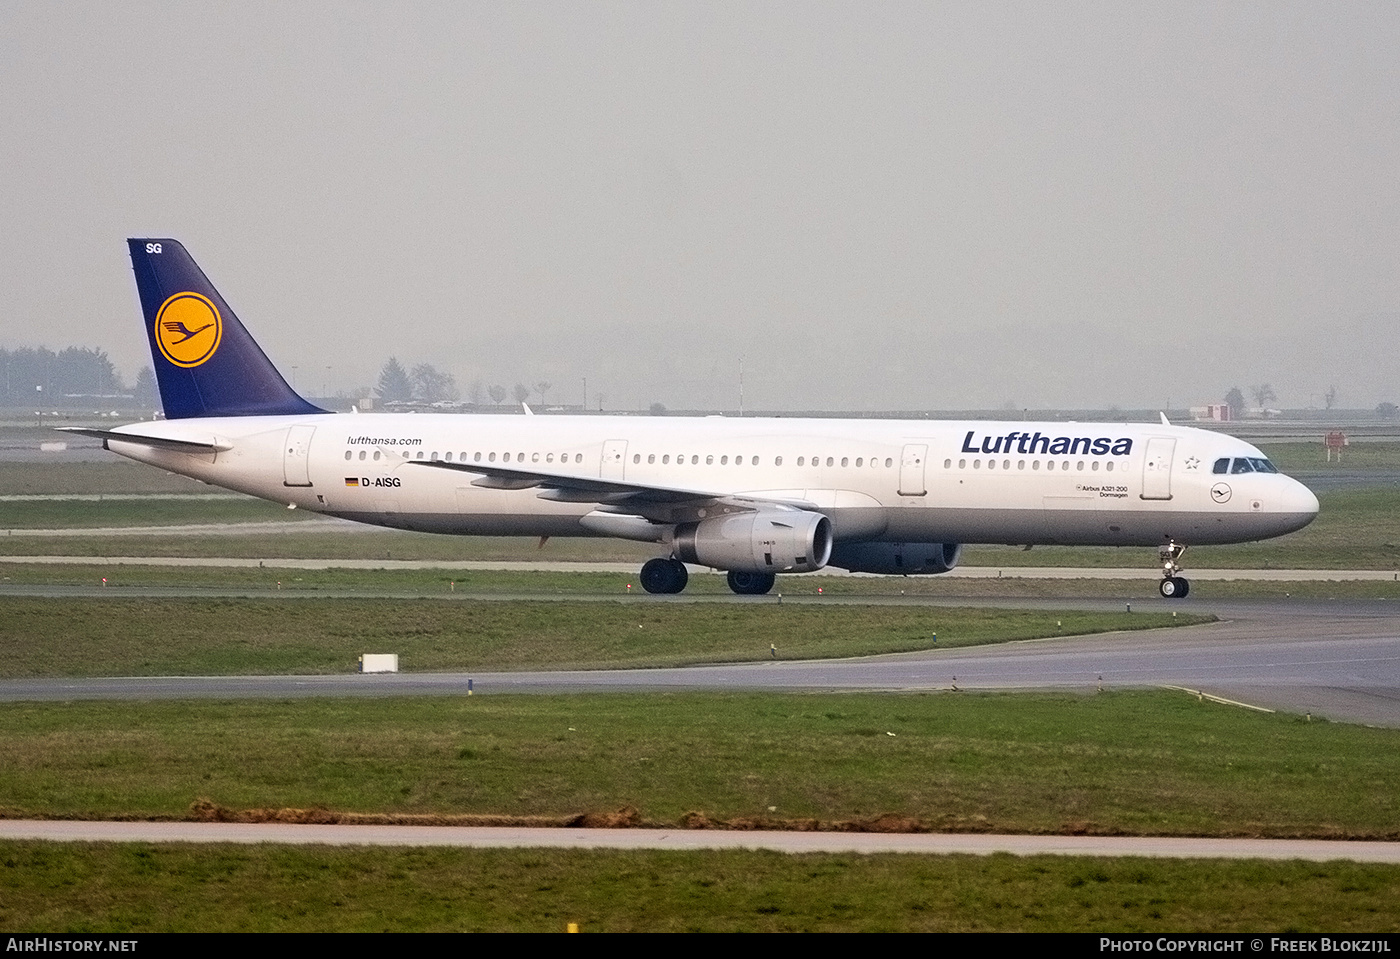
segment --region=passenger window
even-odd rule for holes
[[[951,458],[945,459],[944,468],[945,470],[951,468]]]
[[[755,466],[759,466],[760,459],[757,455],[752,457],[751,465]],[[779,456],[778,461],[778,465],[781,465],[781,459]]]
[[[1052,471],[1055,469],[1055,465],[1053,461],[1047,461],[1046,466],[1046,470]]]
[[[1040,469],[1040,461],[1032,461],[1032,470],[1035,471]]]
[[[834,467],[834,458],[829,456],[826,459],[826,467]]]
[[[694,454],[691,458],[691,465],[699,465],[699,458],[698,454]]]
[[[960,459],[958,465],[958,469],[966,469],[966,459]]]
[[[886,458],[884,464],[886,468],[892,467],[892,458]]]
[[[800,467],[804,465],[805,458],[800,455],[797,459],[796,464]]]
[[[1229,472],[1230,458],[1218,458],[1214,463],[1212,471],[1215,474],[1225,474]]]
[[[353,452],[348,449],[345,453],[345,458],[347,461],[352,460]]]
[[[640,454],[635,454],[633,459],[634,465],[640,464]]]
[[[973,459],[973,469],[980,469],[980,459]]]
[[[779,467],[783,465],[783,460],[782,456],[776,456],[775,459],[775,466],[779,466]]]
[[[1010,460],[1003,460],[1003,469],[1010,469]]]
[[[1020,460],[1022,461],[1018,461],[1018,467],[1017,465],[1018,470],[1024,470],[1026,465],[1024,460]]]
[[[1098,471],[1100,466],[1099,461],[1093,461],[1091,467],[1092,471]]]
[[[663,465],[669,465],[670,456],[670,454],[663,455],[662,460]]]
[[[712,455],[707,455],[705,461],[707,465],[712,465],[714,459]]]
[[[841,466],[844,468],[848,466],[849,462],[848,457],[841,457]]]
[[[494,451],[489,454],[489,462],[495,462],[497,455]]]
[[[995,460],[989,459],[987,466],[988,469],[995,469],[996,465]]]
[[[721,465],[728,465],[729,456],[725,455],[721,457]],[[707,461],[708,463],[708,458]]]
[[[1114,470],[1115,465],[1113,461],[1108,461],[1105,467],[1106,471],[1111,472]]]
[[[381,457],[381,453],[379,450],[375,450],[373,456],[373,460],[379,461]]]

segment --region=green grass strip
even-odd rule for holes
[[[1397,839],[1400,834],[1400,730],[1367,728],[1243,710],[1168,692],[1107,692],[1099,694],[673,694],[493,695],[487,690],[471,697],[143,702],[9,703],[0,707],[0,814],[11,817],[110,818],[187,818],[213,806],[235,811],[287,809],[412,816],[574,816],[633,808],[642,821],[673,827],[688,817],[751,825],[826,824],[893,816],[912,829],[1003,832]]]
[[[1004,931],[1380,932],[1397,930],[1400,867],[1328,863],[989,856],[789,855],[760,852],[655,852],[112,845],[76,845],[0,842],[0,925],[12,932],[419,931],[563,932],[571,921],[583,932]]]
[[[667,666],[774,658],[797,659],[845,657],[927,649],[971,645],[1053,636],[1184,625],[1210,619],[1165,613],[1113,613],[775,603],[696,604],[631,601],[578,603],[511,601],[485,602],[410,599],[57,599],[0,597],[0,677],[349,673],[363,653],[397,653],[404,671],[440,671]]]

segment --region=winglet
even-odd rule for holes
[[[1164,411],[1159,411],[1159,415],[1163,426],[1172,426],[1168,419]]]
[[[170,419],[198,417],[324,413],[292,390],[179,241],[166,238],[129,238],[128,243],[165,416]]]

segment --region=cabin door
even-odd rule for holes
[[[898,494],[902,496],[919,497],[926,495],[925,478],[925,463],[927,456],[927,445],[908,444],[904,447],[902,452]]]
[[[299,425],[289,428],[284,444],[284,485],[290,487],[312,487],[312,483],[309,474],[309,448],[315,426]]]
[[[1141,498],[1145,500],[1168,500],[1172,499],[1171,484],[1171,471],[1176,438],[1154,437],[1148,439],[1143,469]]]
[[[606,440],[603,448],[600,478],[611,479],[620,481],[624,479],[627,444],[627,440],[621,439]]]

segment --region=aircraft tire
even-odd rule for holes
[[[640,571],[639,579],[644,590],[653,594],[676,594],[684,589],[688,581],[688,573],[683,564],[676,560],[656,558],[646,562]]]
[[[1189,593],[1189,582],[1183,577],[1169,577],[1163,579],[1159,585],[1159,591],[1163,598],[1172,599],[1184,598]]]
[[[732,570],[727,573],[727,580],[730,590],[740,595],[764,595],[771,591],[777,578],[771,574]]]

